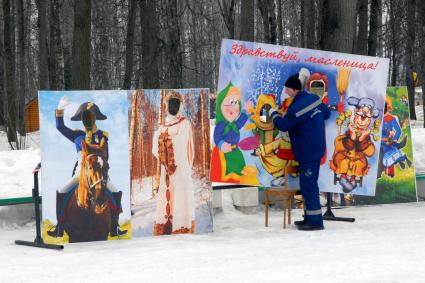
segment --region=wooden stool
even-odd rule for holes
[[[274,188],[268,188],[264,190],[265,200],[265,226],[268,227],[268,208],[270,204],[282,204],[283,206],[284,219],[283,220],[283,228],[286,229],[286,215],[287,215],[286,211],[288,208],[288,224],[291,224],[291,216],[292,200],[296,192],[287,190],[287,184],[288,174],[298,174],[298,168],[293,166],[287,166],[285,169],[284,179],[283,190],[278,189]],[[277,199],[271,200],[269,196],[280,197]]]

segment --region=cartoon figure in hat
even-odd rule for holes
[[[347,101],[348,105],[354,106],[355,110],[353,119],[351,121],[351,110],[340,114],[346,118],[342,119],[341,117],[337,119],[337,123],[340,127],[343,122],[347,122],[347,131],[337,136],[335,140],[335,148],[330,165],[331,170],[335,172],[335,184],[337,180],[346,194],[353,191],[361,181],[363,176],[367,175],[369,168],[368,158],[374,155],[375,151],[375,146],[370,136],[379,129],[378,119],[373,123],[371,122],[379,116],[379,112],[375,107],[374,99],[366,98],[349,97]]]
[[[407,136],[405,136],[400,140],[402,134],[402,130],[399,123],[397,116],[391,114],[392,109],[393,109],[391,101],[387,95],[386,99],[384,113],[384,119],[382,131],[382,135],[380,153],[380,160],[378,168],[378,177],[379,179],[384,171],[387,176],[391,177],[395,177],[395,165],[399,164],[400,168],[404,169],[412,166],[412,162],[408,158],[406,154],[401,149],[405,147],[407,143]]]
[[[98,106],[92,102],[86,102],[82,104],[71,118],[72,121],[82,121],[85,129],[70,129],[64,123],[64,108],[69,104],[68,99],[65,95],[61,99],[55,112],[56,116],[56,127],[61,134],[74,144],[77,152],[77,160],[72,173],[72,177],[66,185],[61,189],[57,191],[56,200],[56,204],[57,224],[54,229],[47,232],[50,237],[63,237],[64,228],[63,225],[65,217],[65,208],[69,200],[69,195],[75,190],[78,185],[78,175],[80,171],[81,161],[82,141],[84,141],[89,145],[98,145],[102,144],[106,146],[106,159],[108,159],[108,133],[97,128],[96,124],[96,120],[106,120],[107,118],[100,110]],[[122,211],[121,203],[122,191],[118,191],[116,187],[108,179],[107,184],[107,189],[109,193],[111,207],[111,229],[110,234],[112,237],[126,234],[127,230],[121,231],[118,223],[119,215]],[[79,205],[85,206],[88,204],[79,203]]]
[[[252,112],[253,106],[253,101],[245,102],[243,110],[242,105],[242,98],[241,91],[230,82],[218,95],[216,109],[216,126],[214,132],[214,141],[215,145],[213,149],[212,160],[211,180],[217,182],[229,182],[240,183],[246,169],[246,165],[245,160],[240,148],[240,131],[249,119],[248,113]]]

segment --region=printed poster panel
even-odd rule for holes
[[[43,200],[43,223],[42,227],[43,239],[46,243],[59,243],[127,239],[131,236],[129,145],[128,130],[128,102],[127,98],[129,91],[39,91],[39,98],[41,152],[42,168],[41,180]]]
[[[209,105],[209,89],[176,89],[174,90],[136,90],[129,98],[131,107],[129,111],[130,127],[131,165],[132,190],[131,199],[133,236],[153,236],[172,234],[184,234],[212,232],[212,190],[208,179],[210,164]]]
[[[407,87],[388,87],[384,110],[383,126],[381,136],[381,144],[379,156],[376,191],[375,197],[354,196],[355,205],[370,204],[385,204],[390,203],[413,202],[417,200],[415,170],[413,160],[413,156],[408,96],[408,92]]]
[[[388,59],[297,48],[224,39],[222,43],[220,67],[216,106],[216,117],[214,133],[211,172],[211,181],[247,185],[257,185],[266,187],[282,185],[285,166],[296,166],[288,134],[277,131],[267,115],[269,109],[278,107],[283,114],[292,102],[285,92],[284,85],[289,76],[298,74],[305,90],[320,96],[322,100],[332,111],[331,117],[326,122],[326,134],[327,150],[321,161],[319,186],[323,192],[340,192],[364,195],[374,195],[379,157],[381,131],[389,63]],[[265,121],[260,116],[266,116]]]

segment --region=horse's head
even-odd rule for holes
[[[94,209],[96,213],[102,213],[107,206],[106,188],[108,176],[109,165],[106,156],[106,147],[104,144],[98,145],[88,145],[84,140],[82,143],[82,171],[80,175],[81,180],[86,186],[87,199],[90,205]]]

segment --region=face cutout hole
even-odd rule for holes
[[[264,104],[260,111],[260,117],[265,117],[266,119],[265,118],[265,123],[269,123],[271,122],[270,111],[272,108],[269,104],[265,104],[265,106]]]
[[[168,110],[169,114],[173,115],[174,117],[179,112],[181,101],[177,98],[170,98],[168,101]]]
[[[319,81],[312,81],[310,84],[310,92],[320,96],[320,98],[324,98],[323,97],[325,93],[325,85],[323,81],[321,80]]]
[[[82,116],[83,125],[89,130],[94,126],[95,122],[95,114],[92,112],[88,110],[84,110],[86,111],[83,111]]]

